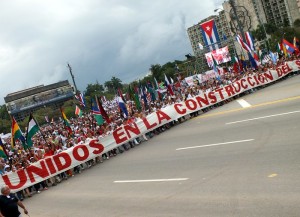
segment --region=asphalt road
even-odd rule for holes
[[[300,216],[300,79],[300,75],[280,82],[242,98],[251,106],[244,109],[236,100],[232,102],[198,117],[184,122],[128,151],[93,167],[44,192],[24,201],[31,217],[94,216],[117,217],[206,217],[225,216],[292,217]]]

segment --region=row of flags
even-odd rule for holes
[[[17,122],[13,116],[11,117],[12,121],[11,128],[11,148],[14,149],[16,142],[16,140],[20,141],[24,149],[29,149],[33,146],[33,142],[32,140],[33,136],[39,132],[40,132],[43,138],[45,138],[43,134],[40,130],[40,128],[32,113],[31,113],[29,117],[28,123],[27,125],[25,137],[19,126]],[[70,122],[66,116],[62,108],[61,109],[61,113],[63,122],[66,130],[67,130],[70,136],[74,133],[72,131]],[[9,156],[8,155],[2,141],[2,138],[0,138],[0,157],[6,158]]]
[[[138,86],[129,85],[126,95],[122,93],[121,89],[117,89],[115,100],[119,108],[121,114],[125,117],[129,116],[128,110],[128,106],[127,101],[129,100],[134,102],[135,107],[138,111],[142,111],[142,106],[147,107],[149,106],[151,101],[153,102],[159,98],[161,99],[163,94],[167,92],[172,96],[174,96],[174,81],[172,78],[168,78],[165,74],[163,82],[157,82],[155,77],[153,83],[148,81],[146,85],[142,85],[140,82]],[[98,125],[102,125],[105,122],[110,123],[109,118],[102,104],[107,100],[103,97],[99,97],[95,96],[96,97],[91,99],[91,111]],[[81,102],[85,102],[84,95],[80,93],[80,96],[75,97],[83,108],[87,105]],[[80,117],[82,117],[83,113],[79,106],[77,104],[75,107],[75,114]],[[140,102],[143,101],[143,103]]]

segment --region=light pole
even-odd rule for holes
[[[76,85],[74,76],[72,72],[72,69],[69,63],[67,63],[67,67],[69,68],[70,75],[71,75],[75,90],[75,94],[79,93],[78,92],[77,86]]]

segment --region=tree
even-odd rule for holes
[[[297,27],[295,28],[300,27],[300,19],[296,19],[294,22],[294,27]]]
[[[97,80],[96,84],[88,84],[87,89],[86,87],[85,95],[88,96],[94,96],[95,94],[99,95],[100,94],[104,91],[103,85],[99,84]]]
[[[113,76],[111,79],[111,82],[114,89],[117,90],[118,88],[122,88],[123,84],[122,86],[122,81],[118,78]]]
[[[263,25],[258,25],[256,29],[253,31],[252,32],[253,37],[258,41],[261,41],[265,39],[266,37],[266,36]]]
[[[266,23],[265,25],[264,23],[265,29],[267,34],[271,35],[272,34],[278,30],[278,27],[274,24],[270,23]]]
[[[113,85],[111,81],[105,81],[104,85],[107,89],[108,87],[109,92],[112,88],[113,90]]]
[[[114,76],[113,76],[110,81],[106,81],[104,84],[104,86],[108,88],[108,92],[110,93],[114,93],[118,88],[122,88],[123,87],[122,82],[120,79]]]
[[[149,70],[151,71],[153,77],[157,78],[158,77],[159,77],[161,69],[161,65],[157,64],[153,65],[151,65]]]

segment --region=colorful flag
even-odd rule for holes
[[[8,156],[5,148],[2,142],[2,138],[0,136],[0,157],[4,158],[8,158],[6,157]]]
[[[62,117],[65,127],[67,130],[70,136],[71,135],[73,134],[71,127],[70,122],[66,116],[62,108],[60,108],[61,113]]]
[[[203,39],[206,46],[209,46],[209,48],[211,51],[219,48],[218,42],[219,43],[220,43],[220,39],[218,34],[214,19],[209,20],[201,24],[200,25],[200,29],[202,33]]]
[[[125,116],[128,117],[128,111],[125,103],[122,98],[123,97],[117,96],[117,100],[119,107]]]
[[[11,144],[13,148],[15,145],[15,140],[18,139],[21,141],[24,148],[28,148],[26,144],[25,137],[23,135],[21,130],[19,126],[13,116],[12,118],[11,139]]]
[[[83,116],[83,113],[81,109],[76,105],[75,111],[75,115],[79,115],[77,116],[81,117]]]
[[[287,53],[291,54],[295,52],[295,51],[299,51],[297,47],[293,47],[295,46],[289,42],[285,39],[282,39],[282,44],[284,52],[286,51]]]
[[[165,85],[167,88],[170,94],[170,95],[174,96],[175,95],[173,91],[172,87],[165,73]]]
[[[250,32],[246,32],[245,35],[246,42],[248,46],[249,46],[252,51],[254,51],[255,50],[254,41],[252,36]]]
[[[125,104],[126,102],[126,101],[124,97],[121,89],[119,87],[118,90],[118,94],[122,99]]]
[[[147,91],[150,93],[151,97],[151,101],[153,101],[153,103],[156,99],[156,93],[157,93],[154,89],[152,84],[148,81],[147,84]]]
[[[276,54],[270,51],[270,56],[273,63],[274,64],[276,64],[278,59]]]
[[[33,145],[32,137],[40,130],[38,125],[31,112],[30,115],[30,116],[28,121],[26,137],[26,141],[28,146],[30,147],[34,146]]]
[[[278,54],[282,53],[283,52],[281,43],[277,43],[276,48]]]
[[[143,98],[145,108],[147,105],[148,107],[147,93],[146,95],[145,90],[142,84],[140,83],[142,82],[139,82],[139,86],[141,94],[141,96],[142,100]]]
[[[141,105],[137,91],[133,90],[131,86],[129,85],[128,89],[129,95],[132,101],[133,100],[135,103],[136,109],[139,111],[143,110],[142,109]]]
[[[91,102],[91,111],[98,125],[102,125],[104,122],[104,120],[101,114],[98,104],[98,99],[96,96],[94,100],[92,97]]]
[[[236,73],[238,73],[240,69],[239,68],[239,61],[235,55],[233,53],[231,56],[231,63],[233,66],[233,71]]]
[[[248,53],[249,59],[250,62],[252,67],[256,69],[258,68],[258,66],[257,62],[251,54],[252,53]]]
[[[84,98],[84,94],[82,93],[77,94],[79,95],[75,95],[75,97],[79,102],[81,106],[86,107],[86,103]]]
[[[222,81],[220,80],[219,71],[217,65],[218,65],[216,61],[212,55],[213,64],[213,68],[215,75],[217,79],[217,80]]]
[[[102,116],[108,125],[109,123],[110,125],[111,121],[107,113],[103,107],[101,102],[99,98],[97,97],[96,96],[96,101],[98,105],[98,107]]]
[[[251,49],[243,40],[239,34],[238,36],[237,34],[236,39],[241,46],[244,50],[251,53]]]

